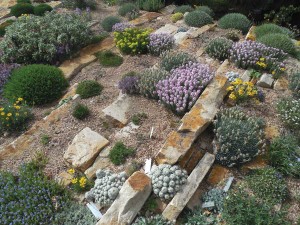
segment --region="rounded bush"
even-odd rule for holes
[[[277,33],[282,34],[287,34],[287,30],[282,27],[275,24],[269,23],[267,23],[256,27],[254,31],[256,38],[259,38],[267,34],[273,34]]]
[[[41,16],[42,16],[47,12],[49,12],[53,10],[53,9],[50,5],[46,4],[40,4],[35,7],[34,8],[34,15]]]
[[[138,0],[137,2],[139,6],[139,8],[144,10],[147,11],[151,12],[155,12],[159,11],[163,6],[164,8],[164,4],[162,0]]]
[[[189,13],[188,13],[185,18],[185,23],[190,26],[195,27],[201,27],[207,24],[209,24],[213,22],[213,20],[211,16],[210,16],[206,13],[202,11],[194,11]]]
[[[208,45],[205,50],[207,54],[211,57],[216,58],[220,60],[224,60],[228,58],[230,53],[229,51],[231,48],[233,44],[233,42],[227,38],[219,37],[210,41]]]
[[[11,7],[11,9],[10,14],[16,17],[18,17],[22,15],[23,14],[33,14],[34,12],[34,6],[29,3],[19,3]]]
[[[116,67],[120,66],[123,62],[123,58],[120,56],[110,51],[102,51],[104,52],[100,52],[96,53],[97,58],[98,58],[101,65],[105,67]]]
[[[86,118],[87,118],[90,113],[90,112],[87,106],[78,103],[74,106],[72,114],[73,116],[74,117],[80,120],[82,120]]]
[[[183,13],[178,12],[171,15],[171,20],[174,24],[175,23],[179,20],[180,20],[184,17]]]
[[[183,14],[187,12],[191,12],[195,10],[189,5],[180,5],[182,6],[178,6],[174,11],[174,13],[181,13]]]
[[[52,101],[56,100],[61,96],[68,85],[68,83],[63,74],[61,70],[53,66],[38,64],[34,64],[26,66],[14,70],[9,81],[8,81],[4,87],[3,95],[8,99],[13,102],[16,98],[21,97],[29,104],[34,105],[39,105],[52,102]]]
[[[251,25],[251,23],[249,19],[244,15],[239,13],[229,13],[222,17],[218,22],[218,26],[223,29],[228,29],[232,28],[235,29],[240,30],[245,34],[249,29]]]
[[[119,15],[124,17],[125,16],[129,13],[136,11],[138,11],[138,7],[135,4],[131,3],[126,3],[122,5],[121,6],[119,9],[118,13]]]
[[[0,24],[0,37],[4,36],[6,32],[6,28],[11,25],[14,21],[12,20],[8,20],[4,22],[5,23]]]
[[[296,48],[292,40],[287,36],[283,34],[274,34],[270,33],[272,34],[267,34],[257,39],[257,41],[267,46],[279,49],[289,54],[294,55],[296,54]]]
[[[17,3],[27,3],[31,4],[31,1],[29,0],[17,0]]]
[[[97,81],[91,80],[84,80],[78,84],[78,86],[76,90],[76,94],[79,94],[81,98],[85,99],[86,98],[92,97],[100,94],[103,88],[101,84],[100,85]]]
[[[101,24],[102,24],[103,29],[108,32],[111,32],[112,31],[112,27],[117,23],[120,23],[121,21],[122,20],[118,17],[114,16],[111,16],[107,17],[103,20]]]
[[[296,98],[300,98],[300,72],[299,72],[292,74],[290,79],[289,80],[289,88],[293,93],[293,94]]]
[[[195,10],[198,11],[202,11],[206,13],[212,17],[214,17],[214,13],[212,9],[210,7],[206,6],[200,6]]]

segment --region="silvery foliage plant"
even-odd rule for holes
[[[232,71],[228,72],[226,72],[225,76],[227,77],[229,82],[233,82],[236,78],[239,78],[239,73]]]
[[[173,36],[169,34],[165,33],[159,33],[157,34],[153,33],[149,35],[149,37],[150,41],[148,47],[150,53],[154,55],[158,56],[163,52],[169,50],[173,47],[175,41]]]
[[[113,202],[116,198],[117,197],[120,190],[126,180],[127,176],[125,172],[122,172],[118,174],[113,174],[111,171],[107,170],[97,170],[96,175],[97,179],[95,180],[95,184],[93,188],[88,192],[85,195],[86,199],[90,201],[93,201],[100,204],[100,206],[107,206],[113,203]]]
[[[167,164],[161,164],[161,165],[154,167],[149,174],[151,178],[154,194],[161,198],[163,200],[170,200],[174,197],[177,192],[181,190],[182,186],[186,183],[187,177],[187,172],[176,165],[172,166]]]

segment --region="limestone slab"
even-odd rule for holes
[[[17,2],[17,0],[1,0],[0,3],[0,7],[4,8],[8,8],[15,5]]]
[[[0,7],[0,19],[2,19],[6,18],[10,16],[10,10],[6,8],[2,7]]]
[[[168,34],[172,35],[170,34],[175,34],[177,32],[178,28],[177,26],[170,24],[165,24],[165,25],[154,32],[156,34],[164,33]]]
[[[180,32],[178,33],[177,33],[174,35],[175,43],[176,44],[180,45],[182,43],[187,39],[188,39],[188,35],[187,32]]]
[[[209,153],[206,153],[199,163],[197,165],[188,178],[186,183],[183,187],[182,191],[178,192],[167,206],[163,212],[162,214],[164,218],[165,218],[171,221],[175,221],[184,208],[196,191],[215,160],[215,156]]]
[[[273,76],[270,74],[263,74],[260,78],[258,82],[257,83],[258,86],[266,88],[272,88],[272,87],[274,80]]]
[[[137,26],[142,25],[148,22],[150,22],[163,14],[155,12],[154,12],[148,12],[135,19],[129,22],[132,24]]]
[[[283,91],[288,90],[289,84],[288,80],[284,77],[281,77],[277,79],[274,84],[274,90],[281,91]]]
[[[109,141],[98,133],[94,131],[93,131],[88,127],[86,127],[80,132],[76,135],[64,155],[64,160],[69,163],[75,168],[85,171],[88,167],[92,165],[95,159],[99,153],[103,148],[109,144]]]
[[[188,38],[196,38],[198,37],[205,32],[211,29],[211,25],[206,25],[199,28],[193,27],[191,27],[187,32]]]

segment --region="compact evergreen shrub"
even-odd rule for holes
[[[100,52],[96,53],[97,58],[98,58],[101,65],[107,67],[116,67],[120,66],[123,62],[123,58],[120,56],[110,51],[102,51],[104,52]]]
[[[214,13],[212,9],[210,7],[206,6],[200,6],[196,8],[196,11],[202,11],[206,13],[212,17],[214,17]]]
[[[128,148],[121,142],[117,142],[111,150],[109,154],[109,157],[112,163],[116,165],[120,165],[124,163],[126,160],[126,158],[134,154],[135,152],[135,150],[130,148]]]
[[[296,48],[293,42],[289,37],[284,34],[274,34],[270,33],[272,34],[267,34],[257,39],[257,41],[271,47],[283,50],[284,52],[289,54],[294,55],[296,54]]]
[[[102,92],[103,86],[96,81],[92,80],[85,80],[81,82],[77,85],[76,94],[79,94],[81,98],[85,99],[86,98],[92,97],[98,95]]]
[[[231,28],[235,29],[240,30],[245,34],[249,29],[251,25],[251,21],[244,15],[239,13],[229,13],[222,17],[218,22],[218,26],[223,29],[227,29]]]
[[[152,12],[156,12],[163,7],[164,7],[164,1],[160,0],[137,0],[137,3],[140,9],[142,9],[146,11]]]
[[[84,9],[88,8],[92,9],[96,9],[97,3],[95,0],[63,0],[61,1],[64,7],[66,8],[77,9],[75,8]]]
[[[216,58],[220,60],[224,60],[228,58],[230,53],[229,51],[231,48],[233,44],[234,43],[230,40],[226,38],[221,37],[217,37],[209,42],[209,43],[205,50],[208,55],[214,58]]]
[[[194,11],[187,14],[184,19],[186,24],[189,26],[196,27],[201,27],[207,24],[211,24],[213,21],[212,17],[203,11]]]
[[[11,7],[11,9],[10,14],[16,17],[19,17],[24,14],[33,14],[34,12],[34,6],[29,3],[17,3],[17,4]]]
[[[111,32],[112,31],[112,27],[117,23],[120,23],[121,21],[122,20],[118,17],[114,16],[109,16],[107,17],[103,20],[101,24],[104,30],[108,32]]]
[[[175,23],[179,20],[181,20],[184,16],[182,13],[178,12],[173,14],[172,13],[171,18],[172,22]]]
[[[171,70],[181,66],[191,61],[192,62],[196,62],[196,60],[193,56],[183,52],[167,51],[168,52],[163,52],[161,55],[160,67],[164,70],[170,72]]]
[[[86,106],[82,104],[79,103],[75,105],[73,109],[72,115],[76,118],[80,120],[82,120],[88,117],[90,113],[90,112],[87,106]]]
[[[49,103],[57,99],[61,96],[68,85],[68,83],[63,74],[61,70],[53,66],[38,64],[31,64],[33,65],[24,66],[14,70],[11,76],[9,81],[5,84],[3,94],[5,97],[11,101],[15,101],[17,98],[22,97],[28,104],[33,105],[39,105]]]
[[[27,3],[31,4],[31,1],[29,0],[17,0],[17,3]]]
[[[4,36],[6,32],[6,28],[11,25],[14,21],[15,20],[8,20],[4,22],[5,23],[0,24],[0,37],[3,37]]]
[[[119,15],[124,17],[125,16],[126,16],[131,13],[138,12],[139,9],[138,8],[136,4],[130,3],[126,3],[122,5],[121,5],[118,12]]]
[[[289,88],[293,93],[294,96],[299,99],[300,97],[300,72],[292,74],[289,80]]]
[[[50,5],[46,4],[42,4],[44,3],[40,4],[34,7],[34,15],[41,16],[42,16],[47,12],[49,12],[53,10],[53,9]]]
[[[174,11],[174,13],[181,13],[183,14],[187,12],[191,12],[194,11],[193,7],[192,7],[189,5],[183,5],[176,7],[176,9]]]
[[[288,35],[287,30],[282,27],[275,24],[269,23],[267,23],[256,27],[254,31],[256,38],[259,38],[267,34],[273,34],[277,33],[280,34],[284,34]]]

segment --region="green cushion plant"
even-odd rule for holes
[[[201,27],[205,25],[213,23],[213,21],[212,17],[203,11],[194,11],[187,14],[184,19],[186,24],[189,26],[196,27]]]
[[[218,22],[218,26],[223,29],[228,29],[232,28],[235,29],[240,30],[244,33],[243,34],[247,33],[251,25],[251,21],[244,15],[239,13],[229,13],[222,17]]]
[[[34,6],[29,3],[17,3],[17,4],[11,7],[11,9],[10,14],[16,17],[19,17],[24,14],[33,14],[34,12]]]
[[[110,51],[102,51],[104,52],[100,52],[96,53],[96,57],[98,58],[101,65],[107,67],[116,67],[120,66],[123,62],[123,58],[120,56]]]
[[[50,5],[46,4],[40,4],[34,7],[34,15],[41,16],[42,16],[47,12],[49,12],[53,10],[53,9]]]
[[[85,80],[81,82],[78,85],[77,90],[76,88],[76,93],[80,95],[80,97],[84,99],[87,98],[99,95],[102,92],[103,86],[96,81],[92,80]]]
[[[121,21],[122,20],[118,17],[114,16],[109,16],[107,17],[103,20],[101,24],[104,30],[108,32],[111,32],[112,31],[112,27],[117,23],[120,23]]]

